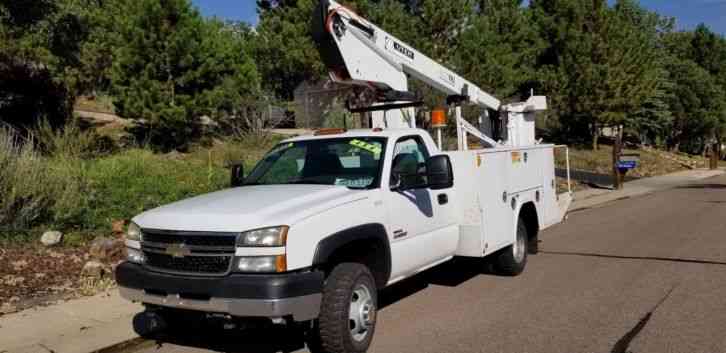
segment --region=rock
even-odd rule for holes
[[[61,258],[65,257],[65,255],[61,253],[53,251],[48,251],[48,256],[52,258]]]
[[[0,283],[4,283],[5,285],[12,286],[17,286],[25,282],[25,278],[21,276],[9,275],[5,275]]]
[[[119,239],[115,239],[107,237],[98,237],[92,241],[89,249],[89,253],[92,258],[99,260],[108,260],[113,257],[122,254],[124,249],[124,242]]]
[[[53,246],[58,244],[62,241],[63,237],[63,233],[62,233],[58,231],[47,231],[42,235],[41,239],[41,243],[46,246]]]
[[[115,220],[113,221],[112,222],[112,232],[117,236],[122,236],[125,232],[125,224],[126,224],[125,220]]]
[[[102,278],[105,272],[105,266],[101,262],[95,261],[89,261],[82,267],[81,275],[85,277],[98,278]]]
[[[175,150],[165,154],[165,158],[172,160],[180,160],[184,158],[184,155],[181,153]]]
[[[13,267],[13,270],[18,271],[24,268],[28,265],[28,262],[25,260],[17,260],[19,261],[15,261],[11,262],[11,266]]]
[[[199,117],[199,122],[202,126],[211,127],[218,127],[219,125],[218,123],[208,116],[204,115]]]
[[[6,303],[1,306],[0,307],[0,315],[8,314],[13,313],[19,311],[17,307],[16,306],[9,303]]]

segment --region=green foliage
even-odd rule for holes
[[[597,148],[597,137],[601,127],[623,124],[630,113],[637,111],[652,94],[657,85],[658,68],[652,65],[658,54],[652,41],[644,40],[647,36],[627,15],[607,6],[605,0],[582,1],[562,0],[532,2],[544,38],[549,39],[549,47],[541,58],[542,83],[552,101],[553,111],[566,129],[565,133],[570,136],[592,137],[593,147]]]
[[[720,105],[718,86],[706,70],[690,60],[679,60],[669,68],[675,84],[675,94],[669,102],[670,108],[675,118],[671,128],[671,139],[674,149],[678,150],[683,144],[688,144],[686,150],[697,153],[704,141],[699,140],[711,135],[710,133],[719,123],[717,115]]]
[[[324,68],[317,51],[312,40],[311,27],[312,14],[317,1],[313,0],[285,1],[277,1],[259,0],[260,20],[256,29],[258,34],[253,45],[256,62],[259,72],[264,79],[263,86],[267,91],[274,92],[276,96],[290,101],[293,97],[293,91],[301,83],[307,80],[315,80],[323,76]]]
[[[61,128],[54,129],[47,121],[43,120],[33,129],[33,135],[37,149],[45,155],[73,159],[80,158],[85,159],[92,158],[101,154],[113,151],[113,143],[102,137],[92,130],[83,130],[77,120],[73,120],[69,122]]]
[[[619,15],[636,27],[643,43],[649,43],[651,49],[657,53],[654,60],[649,64],[653,66],[656,85],[651,91],[645,92],[646,96],[640,107],[628,114],[625,119],[626,133],[636,137],[644,144],[665,141],[673,121],[673,116],[668,103],[673,98],[675,85],[666,66],[675,59],[662,44],[664,36],[671,33],[675,24],[673,18],[667,18],[646,10],[633,0],[620,0],[616,2],[615,9]]]
[[[146,123],[138,130],[153,145],[163,149],[184,148],[201,132],[199,117],[206,115],[213,119],[235,113],[242,97],[257,92],[259,79],[252,58],[245,53],[245,44],[240,33],[224,30],[224,24],[216,20],[206,20],[185,0],[173,0],[161,2],[153,0],[131,2],[126,9],[128,15],[120,25],[122,42],[127,43],[118,49],[112,71],[112,84],[117,112],[126,118],[141,119]]]
[[[673,96],[669,101],[669,108],[674,116],[674,121],[669,130],[669,146],[676,150],[682,150],[699,154],[714,137],[718,142],[723,139],[726,126],[726,80],[722,79],[726,72],[723,68],[726,64],[726,39],[716,35],[703,26],[699,26],[696,31],[668,33],[664,38],[663,42],[669,54],[667,68],[674,83]],[[722,63],[719,67],[718,62]]]
[[[88,166],[88,177],[92,190],[90,197],[90,206],[86,211],[84,226],[94,229],[108,228],[114,219],[127,219],[145,210],[195,195],[220,189],[226,186],[229,177],[227,171],[223,168],[200,161],[187,161],[165,157],[146,150],[129,150],[120,154],[97,160]]]
[[[50,227],[64,231],[87,234],[110,231],[112,220],[128,219],[145,210],[192,196],[225,188],[229,181],[229,171],[224,167],[233,161],[244,161],[246,171],[250,171],[254,165],[280,138],[276,136],[270,139],[219,142],[208,148],[197,147],[193,153],[184,155],[178,153],[160,154],[144,149],[132,149],[108,155],[78,153],[93,148],[76,141],[89,141],[89,135],[70,125],[60,131],[49,130],[46,125],[39,134],[51,138],[53,147],[42,153],[33,147],[33,142],[6,128],[0,129],[0,188],[0,234],[39,233]]]
[[[80,52],[78,72],[78,81],[79,93],[94,96],[109,92],[111,88],[111,69],[114,61],[115,51],[122,43],[119,25],[124,22],[119,20],[129,15],[125,11],[129,0],[73,0],[75,11],[83,15],[89,28],[88,36],[80,46]]]
[[[73,223],[79,219],[82,210],[86,205],[83,199],[85,191],[82,162],[76,159],[61,157],[48,159],[34,149],[32,139],[24,139],[12,130],[1,128],[0,133],[0,165],[4,166],[0,170],[0,228],[25,229],[43,222]]]
[[[537,34],[535,27],[531,25],[531,17],[529,12],[520,6],[519,1],[505,0],[484,0],[480,2],[479,15],[472,19],[472,23],[461,35],[459,49],[456,53],[456,67],[462,75],[492,94],[502,99],[513,98],[524,91],[529,94],[527,89],[535,77],[536,60],[544,46]]]
[[[33,125],[41,118],[46,118],[55,126],[60,126],[69,115],[75,92],[77,78],[74,69],[78,64],[78,45],[84,41],[87,34],[87,28],[81,16],[70,11],[65,1],[30,1],[0,0],[0,120],[18,127],[28,127]]]

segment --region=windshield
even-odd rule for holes
[[[299,184],[339,185],[359,189],[378,187],[386,139],[382,138],[358,137],[360,138],[339,138],[282,143],[273,148],[255,167],[245,181],[244,185]]]

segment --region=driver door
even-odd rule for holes
[[[407,136],[396,141],[394,148],[388,189],[383,190],[388,212],[388,233],[391,240],[391,248],[393,261],[392,280],[409,276],[432,264],[444,259],[454,253],[458,244],[457,229],[450,224],[453,219],[453,207],[447,199],[450,195],[439,197],[439,195],[447,194],[450,190],[431,190],[425,186],[426,179],[425,175],[426,161],[430,155],[420,136]],[[422,186],[404,190],[395,190],[401,174],[414,179],[419,178]]]

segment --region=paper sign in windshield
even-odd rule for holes
[[[360,140],[354,139],[349,142],[350,145],[354,146],[372,153],[377,157],[379,156],[382,151],[381,147],[377,145],[368,143]]]

